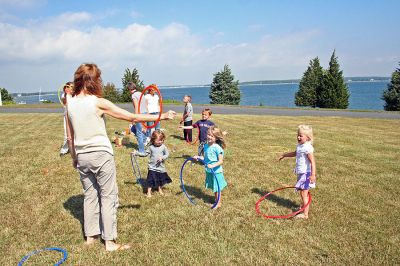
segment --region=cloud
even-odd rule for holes
[[[187,26],[176,23],[171,23],[161,28],[135,23],[122,28],[97,26],[92,24],[95,19],[92,14],[84,12],[77,13],[66,13],[44,20],[32,21],[23,26],[18,26],[6,23],[0,23],[0,60],[0,75],[7,78],[8,84],[19,84],[13,86],[29,86],[12,73],[19,65],[23,65],[23,69],[32,73],[42,82],[59,83],[66,80],[65,73],[59,73],[61,69],[68,72],[70,77],[78,65],[83,62],[96,62],[103,71],[105,82],[114,82],[118,87],[125,68],[137,68],[142,79],[162,85],[211,83],[212,75],[223,68],[224,64],[229,64],[235,77],[244,80],[276,78],[277,71],[290,68],[285,74],[281,73],[279,78],[290,78],[303,72],[310,59],[316,56],[309,51],[310,42],[320,34],[318,31],[299,32],[282,36],[265,36],[252,43],[215,43],[211,45],[204,45],[204,36],[200,37],[192,32]],[[49,72],[53,72],[51,81],[47,81]],[[33,77],[29,82],[35,82]]]
[[[0,0],[0,6],[3,8],[29,8],[44,4],[48,1],[44,0]]]

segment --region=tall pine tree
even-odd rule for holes
[[[321,85],[324,71],[320,64],[319,58],[317,57],[310,61],[310,63],[301,80],[299,85],[299,89],[295,95],[295,102],[296,106],[307,106],[316,107],[317,103],[317,90]]]
[[[240,81],[234,81],[234,77],[231,73],[231,71],[228,65],[225,65],[223,71],[214,74],[214,78],[210,89],[209,96],[211,104],[223,104],[238,105],[240,102],[241,94],[238,85]]]
[[[350,96],[347,85],[344,80],[343,74],[341,70],[334,50],[329,63],[329,69],[324,73],[323,78],[322,86],[317,89],[317,107],[326,108],[346,109],[349,104],[349,96]]]
[[[387,89],[383,92],[383,96],[382,98],[385,102],[384,109],[387,111],[400,111],[400,68],[397,68],[392,74],[391,78],[391,82],[388,84]]]
[[[139,77],[138,71],[135,67],[131,72],[129,68],[127,68],[122,79],[123,91],[122,89],[121,99],[120,97],[121,102],[130,102],[132,101],[131,94],[127,86],[128,83],[131,82],[135,83],[138,91],[142,91],[144,87],[143,81],[140,80]]]

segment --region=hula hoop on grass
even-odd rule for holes
[[[199,127],[195,127],[199,130],[198,131],[197,137],[195,141],[191,140],[193,141],[189,141],[188,136],[187,134],[186,144],[187,143],[189,145],[194,145],[199,139],[200,132],[200,128]],[[193,129],[195,128],[194,126]]]
[[[54,264],[56,266],[60,265],[64,262],[65,262],[68,256],[67,251],[61,248],[55,247],[49,247],[51,248],[46,248],[39,250],[34,251],[23,257],[21,261],[18,264],[18,266],[22,266],[25,261],[30,257],[41,252],[46,251],[57,251],[63,253],[63,257],[61,260]]]
[[[181,168],[180,175],[181,186],[184,193],[189,200],[193,205],[196,205],[195,201],[193,201],[189,194],[187,192],[184,185],[183,176],[183,170],[187,162],[192,161],[197,161],[192,157],[190,157],[184,162]],[[211,169],[217,184],[218,191],[217,198],[216,202],[212,205],[211,209],[214,209],[217,205],[219,202],[221,193],[219,183],[217,178],[215,172]],[[200,162],[206,167],[208,167],[207,166],[203,160],[200,159],[196,160]]]
[[[148,86],[143,90],[139,99],[138,106],[138,110],[139,114],[140,112],[141,101],[144,94],[147,90],[153,89],[157,92],[159,96],[160,106],[160,110],[159,115],[156,121],[154,121],[153,125],[149,126],[147,126],[145,122],[141,122],[143,126],[147,129],[150,129],[155,127],[160,121],[163,109],[162,108],[162,96],[157,86],[153,84]]]
[[[304,211],[305,208],[310,204],[312,199],[311,194],[308,190],[309,201],[308,199],[308,201],[303,207],[296,211],[288,214],[286,215],[267,215],[263,213],[259,210],[259,206],[262,201],[270,195],[277,191],[290,188],[296,188],[292,186],[288,186],[290,187],[283,187],[272,191],[268,193],[262,197],[256,202],[255,206],[257,214],[261,215],[262,216],[267,219],[283,219],[290,218]]]
[[[144,182],[140,172],[140,169],[138,163],[134,154],[132,152],[131,154],[131,163],[134,175],[136,178],[136,183],[141,185],[142,187],[144,186]],[[136,165],[136,169],[135,167]]]

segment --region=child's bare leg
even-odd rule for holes
[[[214,207],[216,208],[220,208],[221,207],[222,193],[221,193],[218,204]],[[215,194],[215,200],[217,203],[218,197],[218,192],[213,193]]]
[[[148,186],[147,193],[147,197],[151,197],[152,196],[151,193],[151,189],[153,188],[149,187]]]
[[[302,199],[303,205],[301,206],[304,206],[308,203],[309,199],[308,190],[301,190],[300,193],[300,195]],[[306,206],[308,207],[305,207],[303,213],[295,217],[299,218],[303,218],[307,219],[308,217],[309,209],[310,205]]]
[[[158,193],[159,191],[160,195],[164,195],[163,190],[162,192],[162,188],[160,185],[158,188]]]

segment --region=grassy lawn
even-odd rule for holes
[[[29,252],[46,247],[60,247],[66,249],[69,256],[65,265],[167,265],[210,265],[233,264],[244,265],[265,264],[331,264],[358,265],[385,264],[392,265],[400,263],[400,176],[400,120],[361,119],[334,117],[300,117],[225,115],[213,114],[212,120],[229,132],[224,166],[228,187],[223,193],[222,209],[211,211],[206,207],[212,193],[202,188],[203,170],[199,165],[188,165],[185,171],[189,191],[195,195],[198,205],[192,206],[181,192],[179,178],[180,168],[186,157],[196,155],[197,147],[185,144],[176,128],[178,121],[163,123],[162,127],[167,129],[167,145],[171,153],[167,163],[168,172],[174,182],[166,187],[164,197],[155,192],[152,198],[147,199],[140,186],[135,184],[129,156],[137,141],[131,136],[129,145],[114,149],[117,168],[120,202],[118,214],[119,243],[133,243],[133,249],[124,252],[106,253],[101,243],[89,248],[85,247],[82,231],[83,214],[82,210],[83,196],[78,174],[72,167],[70,156],[60,158],[58,151],[63,139],[62,114],[0,114],[0,183],[0,252],[0,265],[15,265]],[[295,162],[292,157],[277,163],[278,153],[295,150],[297,125],[302,123],[313,124],[315,140],[314,146],[317,165],[317,188],[311,191],[313,198],[309,220],[266,220],[256,214],[254,205],[262,195],[279,187],[296,184],[293,170]],[[262,204],[261,209],[272,214],[288,213],[300,203],[299,196],[291,190],[280,191]],[[53,252],[31,257],[25,265],[50,265],[61,258],[61,254]],[[128,123],[108,118],[107,127],[110,138],[127,127]],[[140,158],[142,175],[147,175],[147,159]]]

